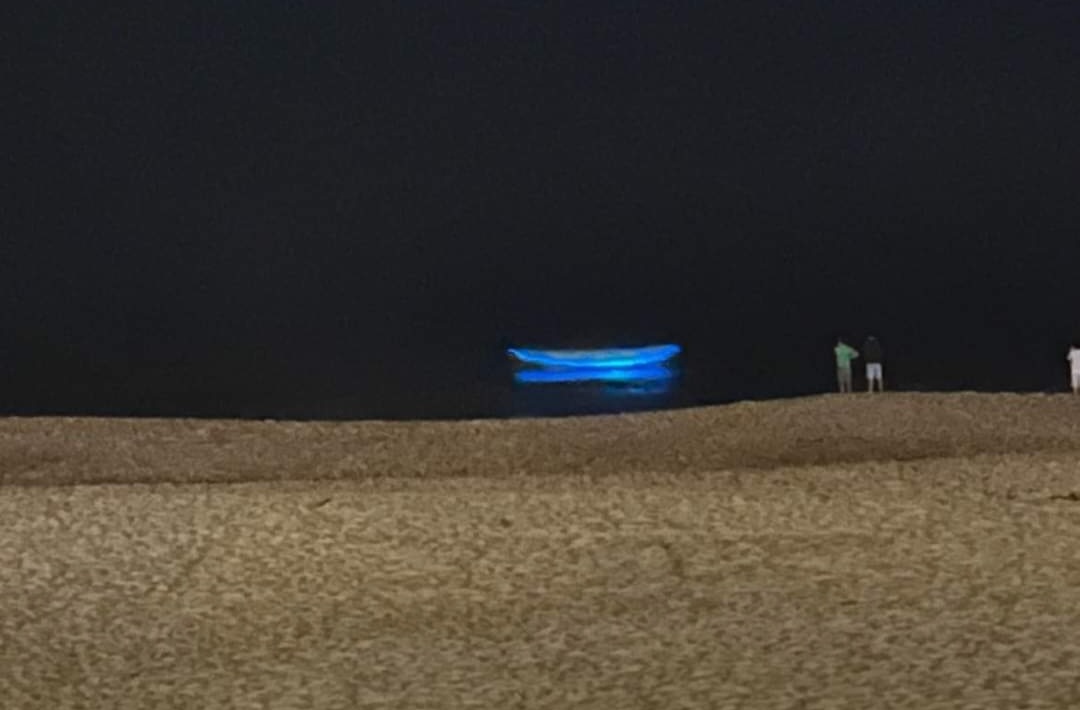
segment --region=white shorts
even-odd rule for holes
[[[1075,389],[1080,387],[1080,369],[1072,369],[1071,372],[1072,387]]]
[[[866,366],[866,376],[868,380],[882,380],[882,365],[879,363],[868,363]]]

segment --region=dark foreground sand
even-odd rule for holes
[[[1061,396],[891,394],[881,397],[828,397],[644,415],[573,420],[405,424],[336,424],[30,419],[0,420],[0,708],[1071,708],[1080,707],[1080,400]]]

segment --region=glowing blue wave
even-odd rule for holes
[[[520,362],[527,364],[548,367],[592,368],[600,369],[629,368],[660,364],[673,358],[681,352],[680,346],[672,344],[665,344],[633,348],[621,348],[586,350],[553,350],[547,349],[513,348],[508,349],[508,353]]]
[[[513,375],[516,381],[522,383],[557,383],[580,382],[652,382],[672,379],[675,373],[665,365],[654,364],[629,367],[588,367],[523,370],[518,371]]]

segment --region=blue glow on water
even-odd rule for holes
[[[657,365],[673,358],[681,352],[680,346],[672,344],[664,344],[634,348],[617,348],[586,350],[558,350],[523,348],[509,348],[508,353],[522,363],[547,367],[580,368],[593,368],[603,370]]]
[[[515,381],[522,383],[560,383],[583,382],[635,383],[667,381],[673,378],[675,373],[669,368],[662,365],[653,364],[630,367],[615,367],[601,368],[592,366],[586,367],[572,367],[556,369],[521,370],[514,374]]]

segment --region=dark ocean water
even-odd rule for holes
[[[640,383],[521,384],[514,381],[512,364],[499,348],[445,348],[433,353],[404,349],[352,358],[317,354],[285,360],[246,350],[218,358],[89,368],[68,362],[26,378],[10,373],[4,386],[7,415],[83,415],[300,419],[444,419],[583,415],[673,408],[755,399],[791,397],[833,391],[834,374],[828,342],[804,351],[701,343],[686,348],[679,360],[676,376],[668,380]],[[895,347],[884,369],[889,389],[925,391],[1066,391],[1064,353],[1048,347],[1021,361],[1007,351],[972,357],[974,351]],[[862,386],[861,369],[856,366],[856,388]]]

